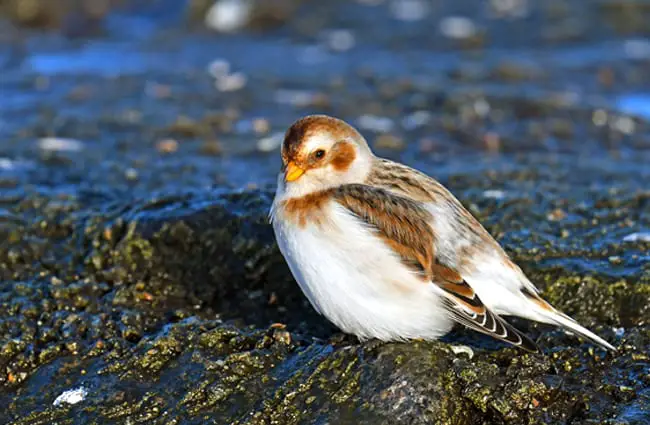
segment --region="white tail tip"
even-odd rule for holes
[[[558,312],[554,312],[556,313],[549,317],[552,322],[565,330],[570,331],[602,347],[612,351],[618,351],[615,347],[594,333],[582,326],[565,314]]]

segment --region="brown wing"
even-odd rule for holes
[[[456,271],[439,263],[434,252],[435,236],[432,226],[433,219],[430,213],[418,202],[383,189],[364,185],[342,185],[334,193],[334,199],[376,230],[378,234],[401,258],[404,264],[420,274],[425,282],[432,282],[440,287],[444,296],[443,304],[456,321],[472,329],[531,351],[539,351],[535,343],[488,309],[473,290]]]

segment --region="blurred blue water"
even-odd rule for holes
[[[615,107],[622,112],[644,118],[650,120],[650,93],[634,93],[632,94],[622,95],[617,98],[615,103]]]

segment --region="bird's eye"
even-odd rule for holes
[[[325,150],[321,149],[319,149],[314,152],[314,157],[317,159],[322,159],[325,155]]]

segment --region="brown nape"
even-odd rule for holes
[[[360,137],[359,133],[351,126],[344,121],[324,115],[309,115],[298,120],[286,131],[282,149],[282,159],[285,164],[291,161],[298,163],[306,161],[308,152],[301,152],[301,148],[304,141],[314,134],[322,133],[327,134],[335,140],[353,139],[355,140]]]

